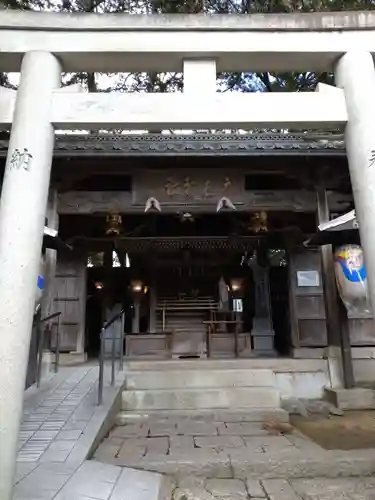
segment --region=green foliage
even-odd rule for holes
[[[79,12],[148,14],[185,13],[225,14],[239,14],[308,12],[364,10],[375,10],[375,0],[0,0],[0,8],[23,10],[66,12]],[[332,75],[325,73],[318,75],[312,72],[280,74],[270,73],[244,73],[224,73],[219,75],[218,82],[219,90],[223,92],[244,92],[263,91],[267,92],[284,91],[306,91],[314,89],[318,81],[332,84]],[[80,82],[91,91],[108,92],[112,90],[121,91],[136,91],[163,92],[180,91],[182,87],[182,74],[148,73],[105,75],[97,74],[77,73],[64,75],[63,80],[65,85]],[[7,76],[0,74],[0,85],[12,86]]]

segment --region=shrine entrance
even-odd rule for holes
[[[289,312],[288,256],[284,231],[276,228],[270,230],[268,217],[262,214],[268,226],[260,230],[255,223],[260,214],[243,214],[232,212],[194,215],[188,212],[167,215],[156,213],[122,216],[122,232],[117,235],[75,239],[75,246],[85,245],[89,252],[86,319],[86,350],[93,355],[97,354],[100,326],[106,318],[107,302],[126,309],[124,325],[125,339],[123,347],[128,358],[153,357],[190,359],[211,357],[220,358],[288,355],[291,347]],[[84,224],[91,234],[104,232],[103,218],[85,217],[91,221]],[[270,215],[270,221],[275,225],[280,217]],[[292,215],[284,214],[284,225]]]

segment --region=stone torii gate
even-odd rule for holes
[[[375,305],[375,73],[373,58],[375,51],[375,14],[370,12],[347,13],[233,16],[146,16],[2,12],[0,18],[0,71],[22,71],[18,92],[0,89],[0,127],[12,126],[1,197],[0,226],[0,499],[7,500],[11,498],[34,302],[54,141],[54,129],[85,129],[236,128],[267,127],[320,128],[345,127],[346,146],[357,213],[368,273],[371,301]],[[137,71],[182,71],[184,75],[184,93],[166,94],[94,94],[81,92],[76,87],[59,90],[62,71],[132,72]],[[337,87],[319,86],[316,93],[216,93],[216,73],[223,71],[299,71],[334,71]]]

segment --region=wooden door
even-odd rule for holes
[[[60,324],[60,344],[62,353],[71,351],[84,352],[85,320],[86,298],[86,278],[87,272],[86,260],[82,255],[78,255],[71,253],[58,256],[56,269],[54,307],[55,312],[61,311]]]

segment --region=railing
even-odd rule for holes
[[[120,312],[103,325],[100,335],[99,371],[98,394],[98,405],[101,405],[103,400],[104,372],[104,359],[105,355],[104,352],[105,340],[112,340],[111,359],[111,386],[114,386],[115,382],[115,364],[116,344],[116,340],[120,340],[119,370],[122,371],[123,369],[123,357],[124,325],[124,319],[125,307]],[[108,328],[116,321],[121,317],[122,318],[121,325],[121,333],[120,337],[113,335],[112,339],[105,339],[105,333]]]
[[[55,318],[58,318],[57,322],[56,339],[55,355],[54,370],[57,374],[59,367],[60,343],[60,328],[59,330],[61,312],[56,312],[46,317],[39,319],[36,322],[38,345],[37,375],[37,385],[38,389],[40,386],[42,371],[42,366],[43,356],[45,337],[45,333],[47,326],[47,324],[45,328],[41,328],[41,325],[50,321]],[[50,340],[51,343],[51,337]]]
[[[167,312],[171,312],[176,311],[180,312],[189,311],[206,311],[210,312],[218,309],[218,303],[213,300],[215,299],[203,297],[205,298],[196,298],[174,299],[175,298],[168,299],[164,299],[159,302],[157,306],[157,310],[162,311],[162,331],[165,331],[166,327],[167,316]]]

